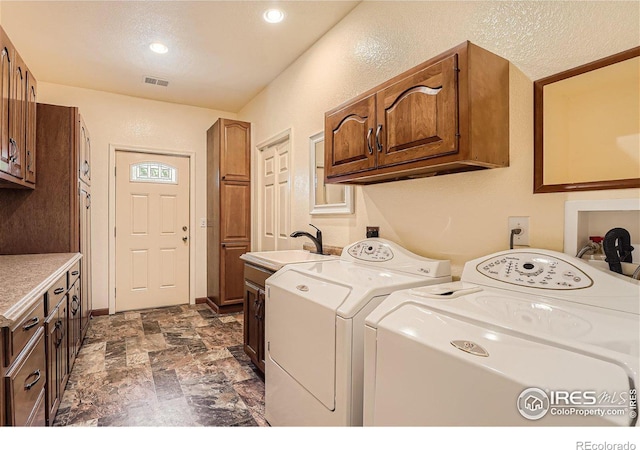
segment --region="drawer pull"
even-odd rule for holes
[[[58,288],[54,290],[54,294],[57,295],[58,295],[64,292],[64,288]]]
[[[72,276],[75,276],[79,274],[79,271],[77,270],[73,271],[71,273]]]
[[[32,382],[24,385],[24,390],[29,390],[39,382],[41,378],[41,374],[39,369],[37,369],[37,370],[30,374],[25,380],[25,381],[34,376],[37,378]]]
[[[33,317],[29,322],[24,325],[23,326],[23,330],[26,331],[38,325],[39,321],[39,317]]]

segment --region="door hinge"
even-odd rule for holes
[[[116,227],[114,227],[114,237],[116,237]]]
[[[117,295],[117,288],[114,288],[114,299]]]
[[[117,174],[117,167],[114,167],[114,178]]]

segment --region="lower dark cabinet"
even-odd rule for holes
[[[69,376],[68,353],[68,317],[67,313],[68,303],[68,295],[66,295],[51,312],[45,323],[47,366],[47,372],[46,376],[47,382],[46,421],[47,425],[51,426],[54,420]]]
[[[275,272],[245,262],[244,281],[244,350],[254,364],[263,375],[265,370],[265,356],[266,352],[265,345],[265,280]]]
[[[14,363],[5,376],[5,388],[7,392],[7,425],[14,426],[45,426],[45,420],[43,410],[44,405],[46,368],[45,361],[45,343],[41,328],[18,360]]]

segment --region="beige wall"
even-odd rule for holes
[[[93,260],[93,309],[108,308],[108,240],[109,148],[110,144],[157,149],[192,152],[196,153],[196,230],[192,235],[196,250],[195,261],[196,297],[206,297],[206,228],[199,228],[200,218],[206,218],[206,130],[220,117],[235,118],[235,114],[219,111],[141,99],[91,90],[39,82],[38,102],[78,107],[84,118],[92,139],[92,238]]]
[[[363,2],[239,112],[239,118],[253,122],[254,143],[262,142],[288,128],[293,130],[292,229],[307,229],[310,221],[323,230],[325,244],[343,246],[364,237],[367,224],[381,226],[381,236],[395,241],[420,254],[452,260],[454,275],[459,275],[465,261],[492,252],[508,248],[509,237],[507,224],[509,216],[529,216],[531,229],[530,245],[562,251],[564,203],[567,199],[616,198],[639,197],[638,189],[565,194],[533,194],[533,80],[639,45],[638,2]],[[387,183],[356,188],[355,214],[350,216],[317,217],[308,215],[308,138],[322,129],[324,112],[403,71],[464,41],[469,40],[510,60],[510,167],[506,168]]]

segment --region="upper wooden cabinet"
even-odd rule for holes
[[[24,62],[4,31],[0,28],[0,124],[0,187],[7,188],[34,188],[36,177],[35,133],[36,127],[36,103],[37,81]]]
[[[376,100],[375,95],[370,95],[348,105],[342,109],[327,114],[325,120],[325,147],[333,151],[325,152],[325,177],[332,177],[359,172],[375,168],[376,162],[376,153],[374,152],[373,133],[376,126]]]
[[[220,179],[223,181],[250,181],[250,123],[226,119],[220,120],[220,129],[217,137],[220,141],[219,143],[220,159]]]
[[[508,166],[509,134],[509,62],[473,44],[466,42],[386,82],[325,114],[325,183],[368,184],[394,180],[488,168]]]

